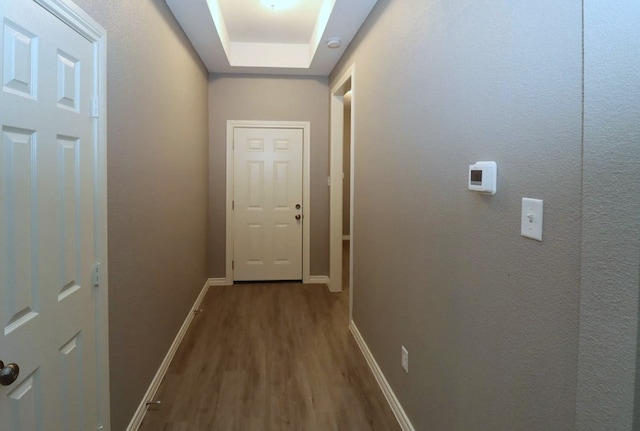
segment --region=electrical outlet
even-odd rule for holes
[[[401,364],[406,373],[408,373],[408,353],[407,349],[403,346],[401,346]]]

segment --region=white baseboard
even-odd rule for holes
[[[195,311],[199,309],[200,305],[206,294],[210,285],[210,279],[205,284],[189,312],[167,353],[133,417],[126,430],[129,431],[137,431],[141,424],[147,411],[147,407],[146,403],[153,400],[156,394],[173,358],[189,327],[195,315]]]
[[[328,285],[330,280],[328,276],[310,276],[309,279],[308,283],[311,284],[324,284]]]
[[[383,393],[397,420],[403,431],[416,431],[409,419],[396,396],[374,358],[366,343],[362,337],[354,322],[352,320],[349,325],[350,330],[359,346]]]
[[[223,278],[210,278],[208,281],[208,287],[221,286],[231,286],[235,283],[233,281]],[[302,282],[308,284],[329,284],[329,276],[308,276],[310,277]]]
[[[344,240],[350,240],[351,236],[350,238],[350,235],[343,235],[342,238]]]

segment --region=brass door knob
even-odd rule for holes
[[[300,220],[302,218],[300,214],[296,214],[295,217],[296,220]]]

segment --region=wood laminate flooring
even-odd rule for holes
[[[306,285],[295,283],[243,283],[232,286],[210,288],[202,304],[203,311],[197,315],[176,354],[156,397],[162,405],[148,410],[140,431],[285,430],[363,430],[400,430],[399,426],[348,328],[348,290],[331,294],[324,285]]]

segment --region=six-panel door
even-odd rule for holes
[[[249,128],[235,127],[234,132],[234,280],[302,280],[302,229],[304,221],[303,205],[303,129]]]
[[[95,189],[96,149],[91,111],[94,86],[94,57],[93,44],[31,0],[0,1],[1,46],[0,140],[0,360],[20,365],[19,378],[9,386],[0,386],[0,429],[8,431],[44,430],[97,430],[96,346],[95,309],[92,273],[95,262]]]

